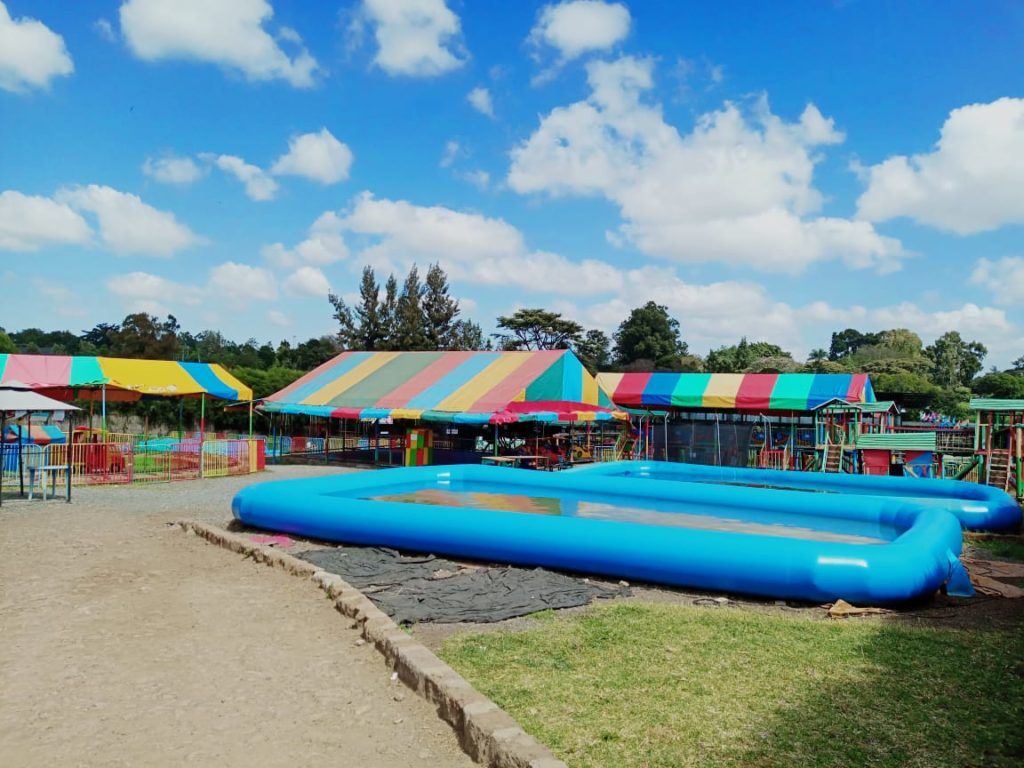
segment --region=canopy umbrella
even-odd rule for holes
[[[2,454],[4,447],[2,440],[7,414],[26,412],[30,419],[33,412],[60,412],[81,410],[75,406],[45,396],[33,391],[25,384],[16,380],[9,380],[0,385],[0,504],[2,504],[3,476],[3,463]],[[66,474],[67,490],[67,501],[71,501],[72,447],[69,439],[66,450],[67,456],[67,470]],[[24,491],[24,473],[22,460],[23,432],[19,431],[18,448],[18,458],[19,474],[22,494]],[[72,434],[69,426],[68,435]]]

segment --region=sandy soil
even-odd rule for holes
[[[76,490],[75,504],[6,501],[0,511],[0,758],[3,765],[94,766],[176,765],[259,766],[472,766],[429,705],[392,680],[381,658],[332,610],[318,590],[282,572],[248,562],[165,525],[184,516],[225,525],[231,494],[253,478],[212,480],[139,489],[104,488]],[[323,473],[322,468],[276,468],[275,477],[297,477]]]

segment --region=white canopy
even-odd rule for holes
[[[81,410],[75,406],[42,395],[31,390],[28,386],[16,381],[10,381],[0,387],[0,413],[23,412],[27,411],[40,412],[65,411]]]

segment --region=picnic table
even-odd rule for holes
[[[43,502],[47,500],[47,479],[50,479],[50,495],[56,498],[56,480],[59,473],[68,471],[68,466],[65,464],[47,464],[49,465],[28,466],[27,468],[29,475],[29,490],[28,499],[33,500],[36,483],[36,476],[39,475],[41,482],[42,498]]]

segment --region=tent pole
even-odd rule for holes
[[[67,411],[68,426],[66,448],[67,465],[66,472],[66,497],[67,503],[71,503],[72,471],[72,444],[73,426],[74,422],[73,417],[73,411]]]
[[[499,451],[498,450],[498,425],[497,422],[494,426],[494,456],[498,456]]]
[[[664,450],[663,461],[669,461],[668,454],[668,430],[667,426],[668,422],[668,414],[667,411],[664,420]]]
[[[200,432],[200,442],[205,442],[206,424],[205,420],[206,408],[206,402],[205,393],[201,393],[201,398]]]
[[[107,411],[106,388],[105,383],[101,388],[101,428],[103,432],[104,441],[106,441],[107,423]]]
[[[249,438],[250,442],[253,438],[253,402],[254,401],[250,400],[249,405],[248,422]]]
[[[24,429],[19,426],[18,435],[18,456],[19,478],[19,493],[22,498],[24,497],[24,481],[23,450],[23,443]],[[27,412],[29,424],[31,424],[31,412]]]
[[[3,477],[6,465],[6,458],[5,453],[6,443],[4,438],[6,418],[6,412],[0,412],[0,506],[2,506],[3,484]]]

